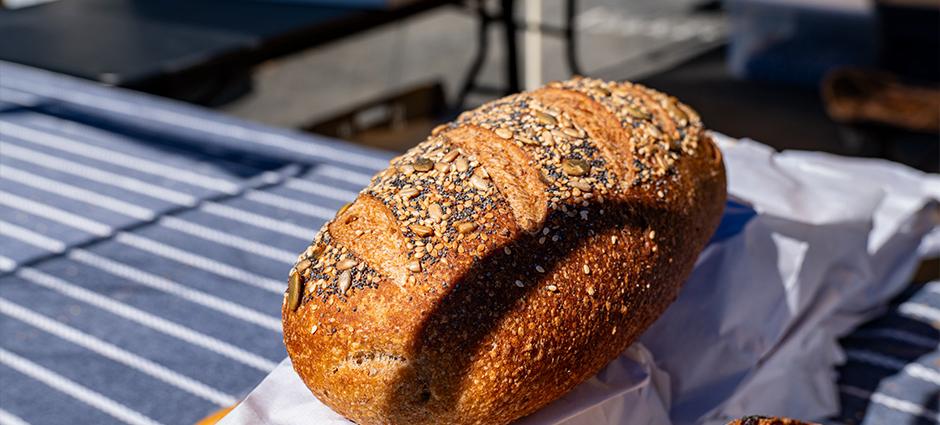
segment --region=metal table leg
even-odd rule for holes
[[[506,47],[506,84],[505,93],[508,95],[520,91],[520,87],[518,63],[517,25],[514,17],[515,5],[515,0],[501,0],[501,7],[500,16],[503,24]]]
[[[486,13],[484,0],[477,0],[475,3],[475,10],[478,18],[477,43],[477,47],[475,57],[471,63],[456,101],[454,109],[458,112],[464,108],[468,94],[476,88],[476,80],[478,77],[484,61],[488,52],[488,31],[491,20],[490,16]]]
[[[488,14],[483,0],[473,2],[479,20],[477,48],[476,53],[455,103],[455,110],[463,109],[468,95],[475,90],[479,92],[512,94],[517,92],[521,89],[520,80],[517,34],[519,26],[514,17],[515,6],[516,0],[500,0],[500,9],[495,16]],[[476,82],[488,52],[488,32],[491,23],[498,21],[503,25],[506,48],[505,86],[500,90],[480,86]],[[572,74],[581,76],[582,72],[578,62],[575,21],[577,6],[577,0],[565,0],[565,23],[563,28],[550,28],[540,24],[540,30],[545,33],[564,36],[566,43],[567,62]]]
[[[576,37],[575,18],[577,7],[577,0],[566,0],[565,11],[565,23],[564,34],[566,41],[567,58],[570,71],[574,75],[583,75],[580,67],[578,63],[576,49],[577,51]]]

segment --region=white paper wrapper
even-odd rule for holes
[[[518,422],[525,425],[548,424],[581,425],[614,424],[723,424],[729,419],[755,413],[819,419],[838,412],[838,398],[833,367],[845,359],[835,339],[875,314],[886,301],[904,287],[921,255],[940,253],[940,176],[921,173],[890,162],[847,158],[808,152],[778,152],[758,143],[715,135],[725,156],[731,200],[718,233],[698,261],[678,300],[636,343],[594,377],[535,414]],[[220,424],[351,424],[313,398],[286,359]]]

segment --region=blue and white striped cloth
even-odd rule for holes
[[[0,424],[73,424],[78,423],[191,424],[210,412],[238,401],[285,356],[280,334],[279,312],[287,269],[317,230],[343,203],[351,201],[375,171],[385,167],[391,155],[299,133],[264,127],[173,102],[96,85],[0,61]],[[937,353],[940,294],[939,283],[916,289],[887,315],[845,340],[850,362],[842,369],[844,411],[838,423],[936,423],[940,382]]]
[[[280,307],[287,270],[318,229],[344,203],[350,201],[376,170],[385,167],[390,155],[301,134],[254,125],[195,108],[4,63],[0,65],[0,303],[0,423],[69,424],[79,423],[190,424],[214,410],[237,402],[285,356],[280,334]]]
[[[886,314],[860,327],[842,341],[848,362],[839,369],[842,411],[833,423],[874,425],[879,424],[940,424],[940,280],[921,285],[913,285],[893,301]]]

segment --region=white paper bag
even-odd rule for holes
[[[676,302],[636,343],[594,377],[519,424],[595,425],[600,424],[723,424],[729,419],[755,413],[788,416],[811,420],[823,418],[838,412],[838,399],[833,368],[845,358],[835,339],[877,313],[880,306],[905,286],[920,256],[940,252],[940,176],[928,175],[890,162],[847,158],[811,152],[778,152],[750,140],[738,141],[716,134],[728,171],[730,198],[721,227],[702,255]],[[221,424],[350,424],[313,397],[285,359]]]

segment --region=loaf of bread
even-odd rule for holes
[[[580,78],[492,101],[433,130],[429,138],[398,158],[322,228],[291,271],[283,308],[284,340],[295,369],[314,395],[333,410],[360,424],[505,424],[536,411],[593,375],[630,345],[672,302],[720,218],[726,195],[724,169],[720,153],[705,132],[697,113],[669,96],[638,85]]]

